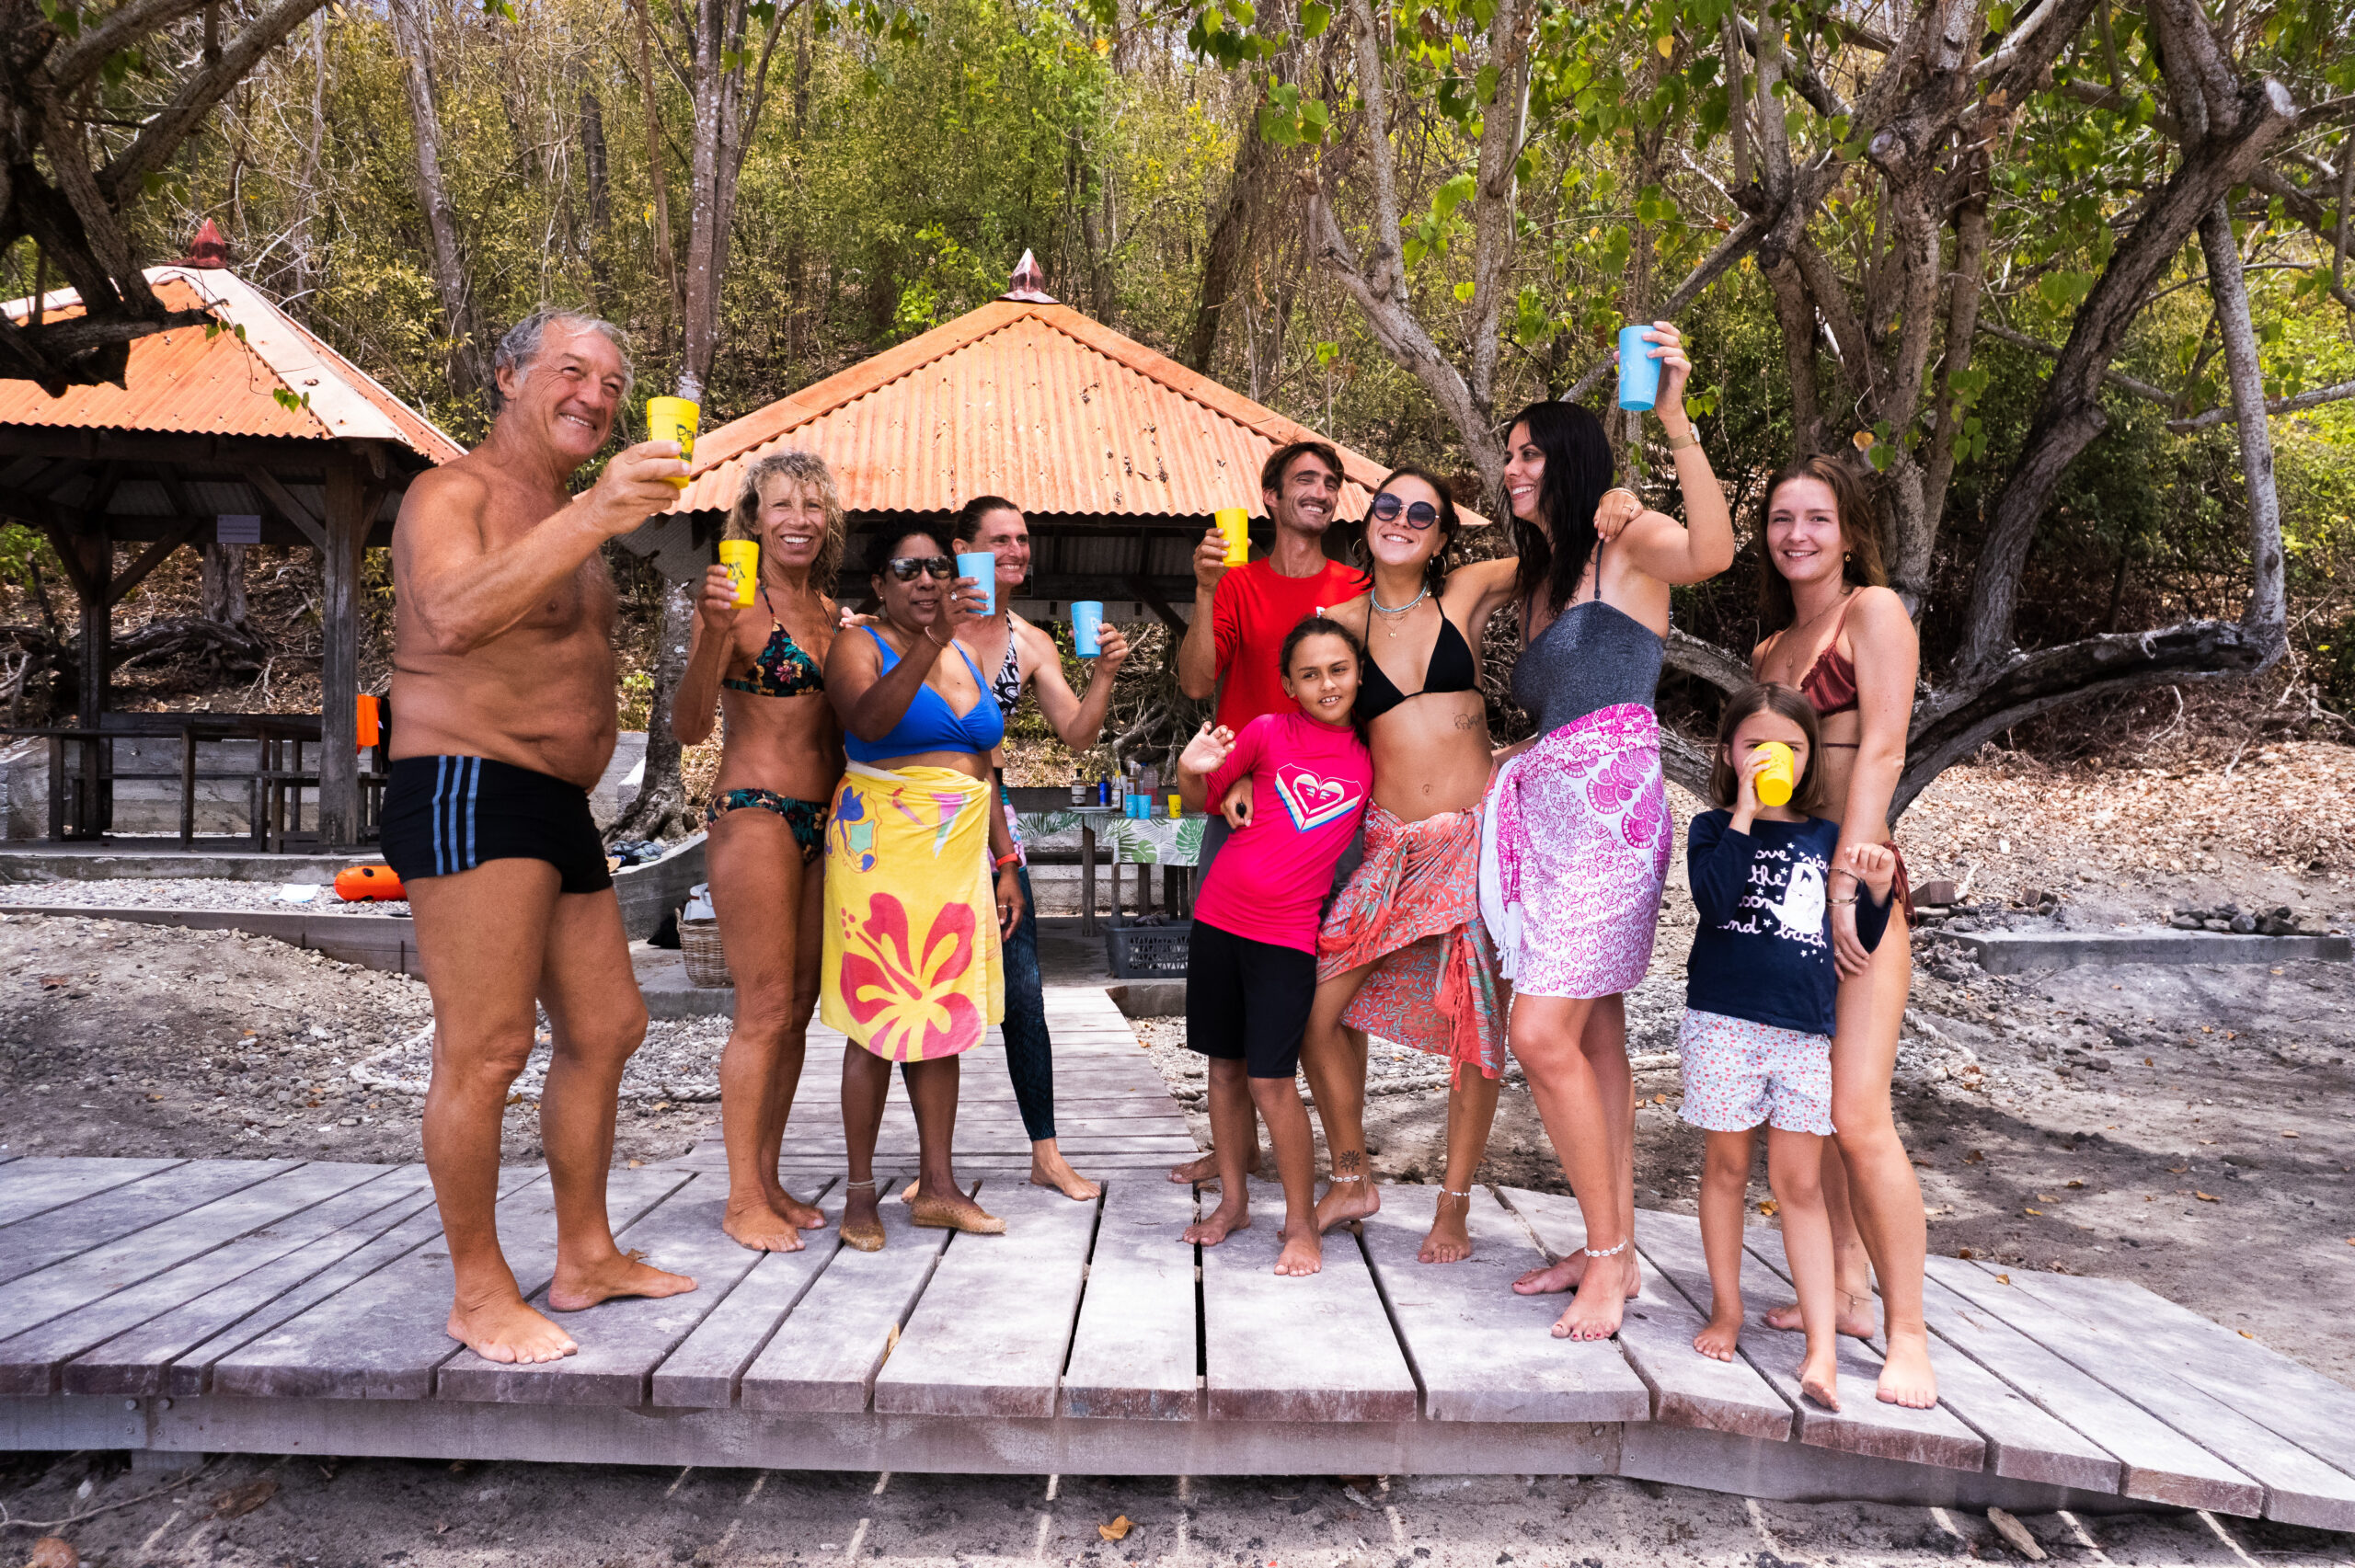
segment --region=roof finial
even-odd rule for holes
[[[1009,289],[1000,299],[1029,303],[1051,303],[1057,302],[1043,290],[1043,273],[1031,251],[1026,248],[1011,277]]]
[[[213,218],[207,215],[191,239],[189,255],[179,264],[190,268],[220,269],[228,268],[229,262],[227,242]]]

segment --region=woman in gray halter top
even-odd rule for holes
[[[1488,795],[1482,862],[1482,912],[1514,993],[1508,1036],[1584,1218],[1585,1248],[1516,1282],[1520,1294],[1579,1290],[1553,1332],[1559,1337],[1604,1338],[1614,1334],[1639,1281],[1633,1252],[1632,1096],[1621,994],[1642,979],[1648,964],[1672,839],[1652,703],[1669,624],[1670,588],[1706,580],[1728,567],[1736,550],[1728,504],[1681,403],[1690,368],[1675,328],[1661,321],[1647,335],[1662,371],[1655,411],[1668,437],[1690,527],[1618,494],[1595,522],[1614,474],[1610,443],[1596,415],[1576,405],[1544,401],[1524,411],[1511,428],[1504,482],[1513,512],[1524,646],[1511,680],[1513,698],[1538,721],[1539,736],[1509,750]]]

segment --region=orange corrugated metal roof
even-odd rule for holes
[[[397,441],[435,464],[461,456],[463,448],[381,385],[280,311],[258,292],[224,270],[164,267],[147,273],[160,300],[171,310],[208,309],[226,326],[245,327],[245,335],[185,326],[132,340],[123,385],[75,386],[54,399],[31,382],[0,379],[0,424],[305,439],[363,438]],[[46,315],[80,315],[79,300],[69,292],[47,297]],[[279,389],[309,398],[309,406],[289,407],[272,396]],[[29,299],[1,306],[19,323],[30,315]]]
[[[697,442],[695,475],[672,510],[724,509],[733,503],[744,467],[770,451],[797,446],[819,452],[833,469],[848,510],[946,513],[976,495],[1002,494],[1035,514],[1201,517],[1229,505],[1260,509],[1259,468],[1275,448],[1318,434],[1061,303],[1001,299],[705,434]],[[1357,520],[1387,470],[1363,455],[1339,446],[1346,474],[1338,516]]]

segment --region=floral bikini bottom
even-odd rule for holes
[[[821,852],[829,808],[829,803],[786,796],[766,789],[742,788],[724,792],[706,810],[706,826],[729,812],[752,807],[770,811],[784,820],[798,847],[804,866],[816,863]]]

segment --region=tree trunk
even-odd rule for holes
[[[601,98],[593,89],[584,86],[580,94],[580,115],[590,232],[586,251],[592,287],[601,310],[609,308],[605,303],[612,293],[609,259],[612,208],[609,161]]]
[[[456,219],[441,162],[442,132],[432,91],[428,38],[414,0],[387,0],[387,11],[402,62],[415,141],[418,189],[431,244],[431,264],[442,305],[448,349],[444,370],[453,394],[463,399],[479,395],[497,400],[483,334],[461,246]]]
[[[2286,594],[2280,515],[2258,345],[2250,315],[2244,270],[2226,203],[2221,200],[2200,221],[2200,234],[2224,353],[2245,486],[2252,568],[2251,589],[2242,622],[2266,647],[2265,664],[2271,665],[2286,649]]]
[[[609,835],[609,839],[673,839],[693,831],[694,820],[686,801],[681,768],[682,749],[670,726],[671,699],[684,673],[695,612],[692,583],[664,583],[658,632],[653,687],[640,790]]]
[[[1246,103],[1226,192],[1208,236],[1193,319],[1179,361],[1199,373],[1209,375],[1225,306],[1237,286],[1240,266],[1252,228],[1251,216],[1258,204],[1258,187],[1270,155]]]
[[[201,614],[204,620],[241,633],[248,628],[248,611],[245,580],[246,545],[205,542],[201,548]]]

